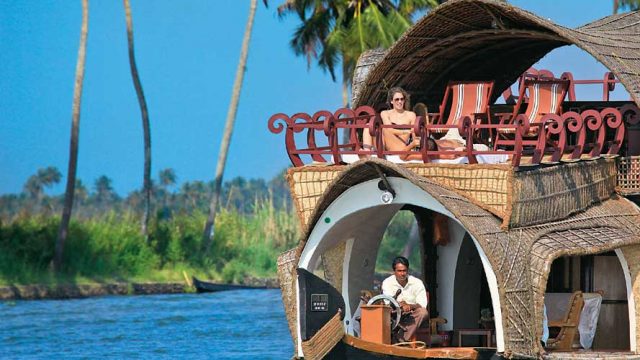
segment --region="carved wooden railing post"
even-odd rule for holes
[[[566,145],[566,129],[564,125],[564,118],[555,114],[547,114],[541,119],[542,125],[540,136],[541,142],[538,143],[542,145],[542,157],[549,149],[551,152],[551,156],[550,160],[553,164],[559,162],[562,157],[564,149]],[[580,115],[574,112],[568,112],[567,115],[571,116]],[[552,138],[553,135],[557,135],[557,140]]]
[[[595,110],[586,110],[581,114],[585,123],[585,134],[587,129],[594,134],[594,140],[590,143],[584,145],[592,147],[589,153],[589,157],[594,158],[600,156],[604,143],[605,139],[606,131],[601,114]]]
[[[605,146],[608,145],[607,155],[617,155],[621,148],[624,139],[625,129],[625,125],[622,118],[620,111],[614,108],[609,107],[604,109],[600,113],[604,123],[606,119],[606,126],[611,129],[615,131],[613,138],[613,140],[606,142]]]
[[[576,112],[570,111],[562,114],[561,119],[563,126],[562,132],[556,144],[559,155],[558,160],[560,160],[564,154],[570,153],[569,159],[574,160],[579,160],[583,151],[586,138],[586,129],[585,129],[583,116]],[[575,143],[570,144],[571,133],[576,134]]]

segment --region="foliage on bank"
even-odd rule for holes
[[[138,218],[130,214],[120,215],[113,213],[97,218],[86,220],[72,221],[64,261],[64,266],[60,273],[54,274],[49,266],[53,257],[56,233],[59,222],[58,217],[31,217],[17,220],[9,224],[0,224],[0,283],[11,284],[55,283],[64,282],[95,282],[133,280],[142,281],[179,281],[183,279],[182,272],[220,281],[241,283],[248,277],[267,277],[275,275],[275,265],[278,254],[294,246],[298,238],[296,219],[291,209],[276,209],[267,203],[261,204],[250,214],[222,210],[217,221],[214,245],[210,256],[203,256],[201,249],[201,230],[207,215],[200,211],[163,220],[154,219],[150,227],[150,242],[146,242],[140,232]]]
[[[176,186],[176,175],[170,168],[161,171],[153,187],[152,209],[154,214],[149,225],[149,242],[145,241],[140,231],[140,191],[135,191],[123,198],[114,191],[109,177],[102,176],[95,180],[93,191],[77,185],[76,191],[81,191],[71,224],[69,237],[65,246],[63,268],[56,274],[51,268],[56,236],[60,220],[62,196],[47,195],[43,189],[60,180],[59,171],[53,167],[40,170],[26,181],[23,193],[0,196],[0,284],[42,284],[126,281],[154,281],[159,282],[184,281],[183,273],[224,282],[243,283],[249,278],[275,277],[277,256],[282,252],[296,246],[301,232],[283,173],[270,180],[236,178],[224,183],[212,249],[207,255],[203,254],[201,240],[211,188],[211,184],[195,181]],[[407,251],[407,240],[413,217],[410,213],[403,211],[396,216],[389,226],[381,244],[376,269],[387,272],[392,258]],[[413,264],[420,264],[415,249],[409,257]]]

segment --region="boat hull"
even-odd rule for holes
[[[264,289],[267,287],[258,287],[241,285],[229,284],[219,284],[200,280],[195,277],[192,277],[194,286],[199,294],[200,293],[215,292],[232,290],[251,289]]]
[[[458,360],[463,359],[492,360],[501,359],[502,357],[496,353],[496,348],[490,348],[451,347],[443,348],[414,349],[374,343],[365,341],[352,336],[346,335],[341,342],[338,343],[324,359],[349,360],[381,359],[390,360],[421,359],[454,359]]]

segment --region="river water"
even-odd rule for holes
[[[293,347],[284,313],[279,290],[236,290],[218,293],[136,296],[115,296],[70,300],[11,301],[0,302],[0,359],[29,358],[152,358],[277,359],[290,359],[293,353]]]

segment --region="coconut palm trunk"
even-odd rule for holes
[[[144,143],[144,158],[143,181],[143,200],[144,206],[143,215],[141,223],[141,231],[144,237],[148,240],[148,224],[150,215],[151,199],[151,140],[149,119],[146,101],[136,65],[134,49],[133,28],[130,5],[130,0],[124,0],[127,32],[128,50],[131,73],[134,85],[141,111]]]
[[[203,244],[206,256],[208,254],[213,240],[214,228],[217,206],[219,200],[222,183],[230,141],[234,125],[247,61],[249,46],[255,14],[257,6],[257,0],[251,0],[249,15],[245,30],[241,51],[240,58],[237,69],[230,103],[226,120],[225,129],[220,147],[215,176],[213,193],[211,197],[208,216],[203,233]]]
[[[71,217],[76,179],[77,162],[78,158],[80,114],[82,91],[85,68],[86,48],[88,29],[88,0],[82,0],[82,15],[81,32],[75,76],[75,80],[72,109],[72,119],[69,160],[63,212],[55,247],[54,264],[54,268],[58,271],[62,269],[64,245],[68,234],[69,223]]]

